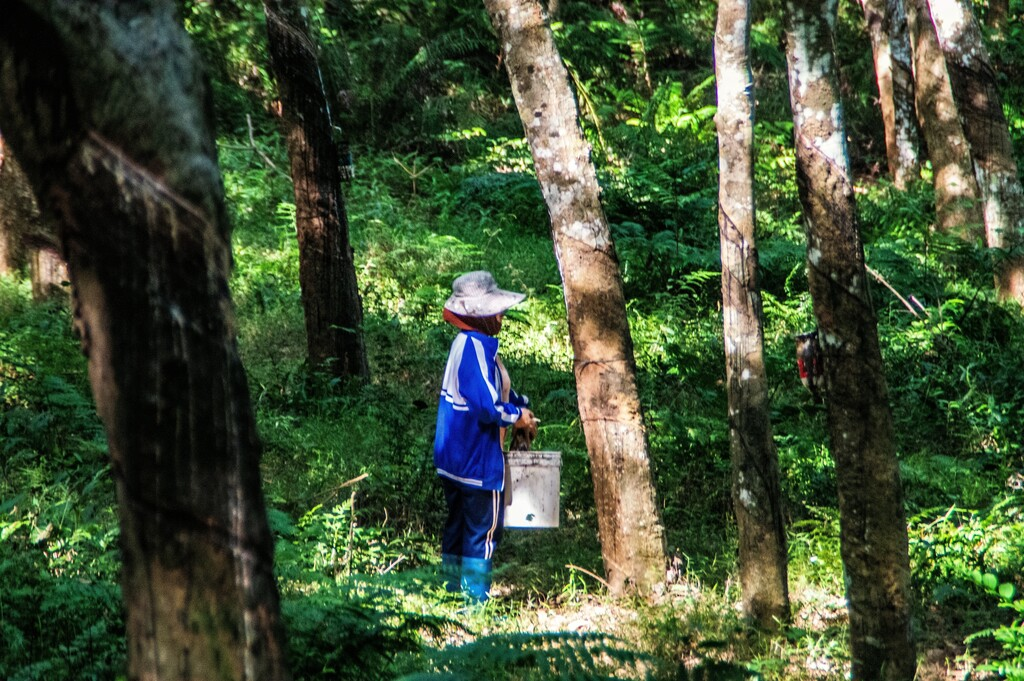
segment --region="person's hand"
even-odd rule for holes
[[[537,425],[539,421],[531,410],[527,408],[522,408],[520,417],[512,426],[513,431],[511,449],[524,451],[529,450],[530,445],[537,434]]]

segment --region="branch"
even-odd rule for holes
[[[870,274],[880,283],[890,290],[904,305],[914,316],[920,318],[920,315],[911,303],[905,298],[891,285],[884,279],[880,273],[865,264],[866,271]],[[930,317],[930,314],[918,302],[918,305],[925,314]]]
[[[584,568],[577,566],[573,564],[567,564],[566,566],[567,568],[579,571],[593,578],[605,586],[605,588],[611,590],[610,584],[604,579],[592,572]]]

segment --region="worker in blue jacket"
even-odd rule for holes
[[[440,394],[434,449],[434,461],[447,503],[448,514],[442,537],[442,568],[450,591],[461,591],[475,601],[484,602],[488,597],[494,551],[502,536],[504,512],[505,464],[501,440],[505,430],[523,418],[533,421],[528,398],[511,391],[507,375],[498,357],[498,336],[504,312],[525,298],[524,294],[501,290],[490,272],[474,271],[456,278],[453,283],[453,293],[444,306],[444,319],[459,329],[450,350]]]

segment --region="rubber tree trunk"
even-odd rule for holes
[[[981,196],[987,246],[995,252],[995,283],[998,296],[1003,300],[1014,300],[1024,306],[1024,255],[1020,251],[1024,229],[1024,190],[1018,177],[1018,169],[996,79],[979,25],[969,5],[957,0],[929,0],[933,22],[945,59],[954,97],[969,147],[975,176]]]
[[[66,265],[61,254],[55,226],[43,218],[35,194],[24,171],[9,147],[5,146],[0,136],[0,274],[23,274],[27,271],[31,279],[33,298],[39,300],[67,294],[64,285],[68,278]]]
[[[369,370],[362,329],[363,315],[341,183],[341,167],[331,114],[314,44],[310,37],[301,2],[287,0],[267,0],[264,4],[269,48],[281,101],[293,182],[300,258],[300,284],[305,317],[309,362],[340,378],[368,378]]]
[[[911,681],[915,675],[915,653],[911,632],[910,578],[907,531],[888,395],[878,340],[877,323],[869,293],[847,152],[832,39],[838,0],[787,0],[787,54],[797,162],[797,176],[808,241],[808,278],[824,359],[830,448],[835,460],[839,497],[841,553],[846,577],[852,659],[852,675],[855,680]]]
[[[988,11],[986,17],[986,23],[990,28],[1000,30],[1004,29],[1010,16],[1010,5],[1009,0],[989,0],[988,5]]]
[[[24,167],[43,208],[57,219],[75,294],[74,312],[97,408],[106,430],[118,498],[128,650],[127,678],[156,681],[179,679],[287,679],[277,590],[273,574],[273,548],[260,487],[259,450],[245,374],[238,358],[228,280],[231,259],[228,226],[213,134],[209,92],[173,1],[6,1],[0,29],[0,126]]]
[[[0,274],[15,274],[26,270],[28,257],[24,242],[24,234],[28,225],[34,220],[38,220],[38,208],[24,172],[5,143],[0,136]]]
[[[906,14],[902,0],[861,0],[871,41],[885,140],[888,170],[896,187],[903,189],[920,176],[918,135],[913,90],[912,53],[906,26]]]
[[[747,0],[719,0],[714,49],[718,102],[716,118],[719,148],[719,212],[725,352],[732,473],[732,494],[739,535],[739,567],[744,614],[763,628],[774,628],[789,618],[786,535],[784,527],[777,455],[772,436],[764,355],[762,299],[759,289],[753,173],[753,131],[754,105],[753,80],[749,61],[750,7]]]
[[[579,407],[590,458],[605,572],[612,593],[617,595],[635,590],[644,595],[664,582],[667,567],[664,531],[655,497],[646,436],[636,382],[636,370],[619,267],[606,218],[600,202],[596,172],[579,123],[577,106],[568,82],[568,74],[558,53],[538,0],[485,0],[485,5],[501,41],[502,54],[532,153],[535,169],[551,218],[555,254],[563,281],[570,336],[574,352]]]
[[[927,0],[907,0],[908,27],[913,44],[915,72],[915,95],[920,125],[932,165],[936,207],[936,229],[945,234],[954,235],[969,241],[984,243],[984,226],[979,191],[970,160],[970,151],[954,100],[945,60],[934,29]]]

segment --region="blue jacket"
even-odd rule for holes
[[[500,427],[509,427],[519,419],[522,407],[528,406],[528,399],[510,391],[509,402],[502,402],[502,378],[496,363],[498,339],[476,331],[461,331],[451,346],[440,395],[434,446],[434,461],[439,475],[449,478],[469,488],[502,491],[504,484],[504,461],[500,439]]]

